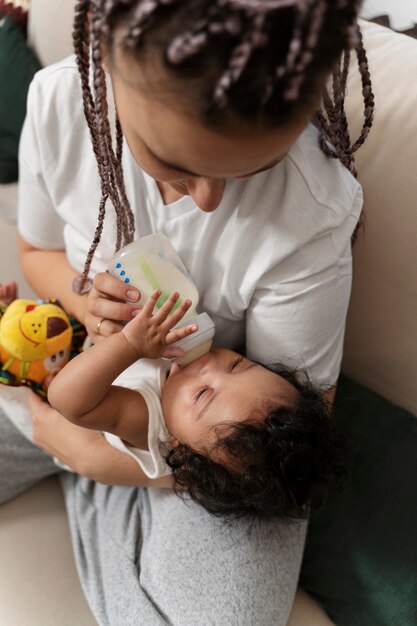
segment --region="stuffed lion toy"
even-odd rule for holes
[[[32,300],[16,299],[2,309],[3,313],[0,318],[0,353],[1,369],[3,373],[7,372],[20,380],[27,380],[46,385],[46,381],[51,379],[70,359],[73,329],[68,317],[62,308],[56,304],[50,303],[39,303]]]

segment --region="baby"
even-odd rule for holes
[[[305,517],[310,509],[321,501],[328,486],[341,472],[338,460],[338,439],[325,402],[309,382],[282,367],[276,371],[268,369],[229,350],[215,349],[184,367],[159,358],[180,354],[171,344],[196,331],[195,325],[175,328],[192,303],[188,299],[175,309],[179,294],[173,293],[159,310],[154,309],[161,292],[156,290],[141,310],[120,332],[104,339],[68,363],[51,383],[48,393],[50,404],[74,424],[106,432],[110,442],[135,457],[145,475],[155,478],[171,471],[176,490],[186,489],[193,498],[215,515],[271,517]],[[123,371],[123,387],[115,380]]]

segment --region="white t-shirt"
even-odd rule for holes
[[[114,384],[136,390],[143,396],[148,408],[148,450],[143,450],[129,445],[116,435],[104,432],[105,439],[114,447],[126,453],[137,461],[146,475],[152,479],[171,474],[161,451],[161,444],[168,442],[169,434],[166,427],[161,402],[162,388],[171,364],[161,359],[157,360],[141,359],[128,368],[115,380]]]
[[[325,387],[336,382],[342,354],[345,319],[351,287],[351,256],[350,239],[362,207],[362,192],[359,184],[337,160],[325,157],[319,148],[316,128],[309,126],[283,160],[273,168],[245,180],[228,179],[221,205],[212,213],[201,212],[188,195],[171,204],[164,205],[156,183],[139,168],[125,144],[123,165],[127,192],[135,215],[137,238],[159,231],[168,237],[187,267],[199,290],[201,310],[206,311],[216,323],[216,345],[233,348],[246,341],[247,357],[266,363],[281,362],[306,369],[315,385]],[[82,107],[80,83],[74,59],[70,58],[39,72],[30,86],[27,115],[20,144],[19,230],[25,240],[33,246],[48,249],[65,249],[71,265],[80,273],[96,227],[100,190],[98,172]],[[102,238],[93,263],[93,274],[107,268],[115,246],[115,216],[109,202]]]

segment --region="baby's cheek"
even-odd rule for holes
[[[161,397],[162,410],[167,428],[170,433],[174,434],[181,428],[182,416],[183,413],[179,390],[175,389],[173,386],[166,383],[163,389]]]

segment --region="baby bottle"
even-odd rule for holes
[[[162,292],[156,304],[157,309],[161,307],[173,291],[178,291],[181,295],[174,308],[178,307],[185,299],[191,299],[192,305],[178,326],[197,324],[198,331],[172,345],[179,347],[186,353],[182,356],[174,359],[179,364],[184,365],[200,357],[210,350],[215,332],[214,324],[207,313],[197,314],[197,308],[199,297],[198,291],[187,270],[180,258],[168,239],[162,234],[152,234],[129,244],[117,252],[112,259],[109,269],[110,274],[126,283],[130,283],[140,291],[141,295],[139,303],[143,305],[153,292],[158,289]]]

